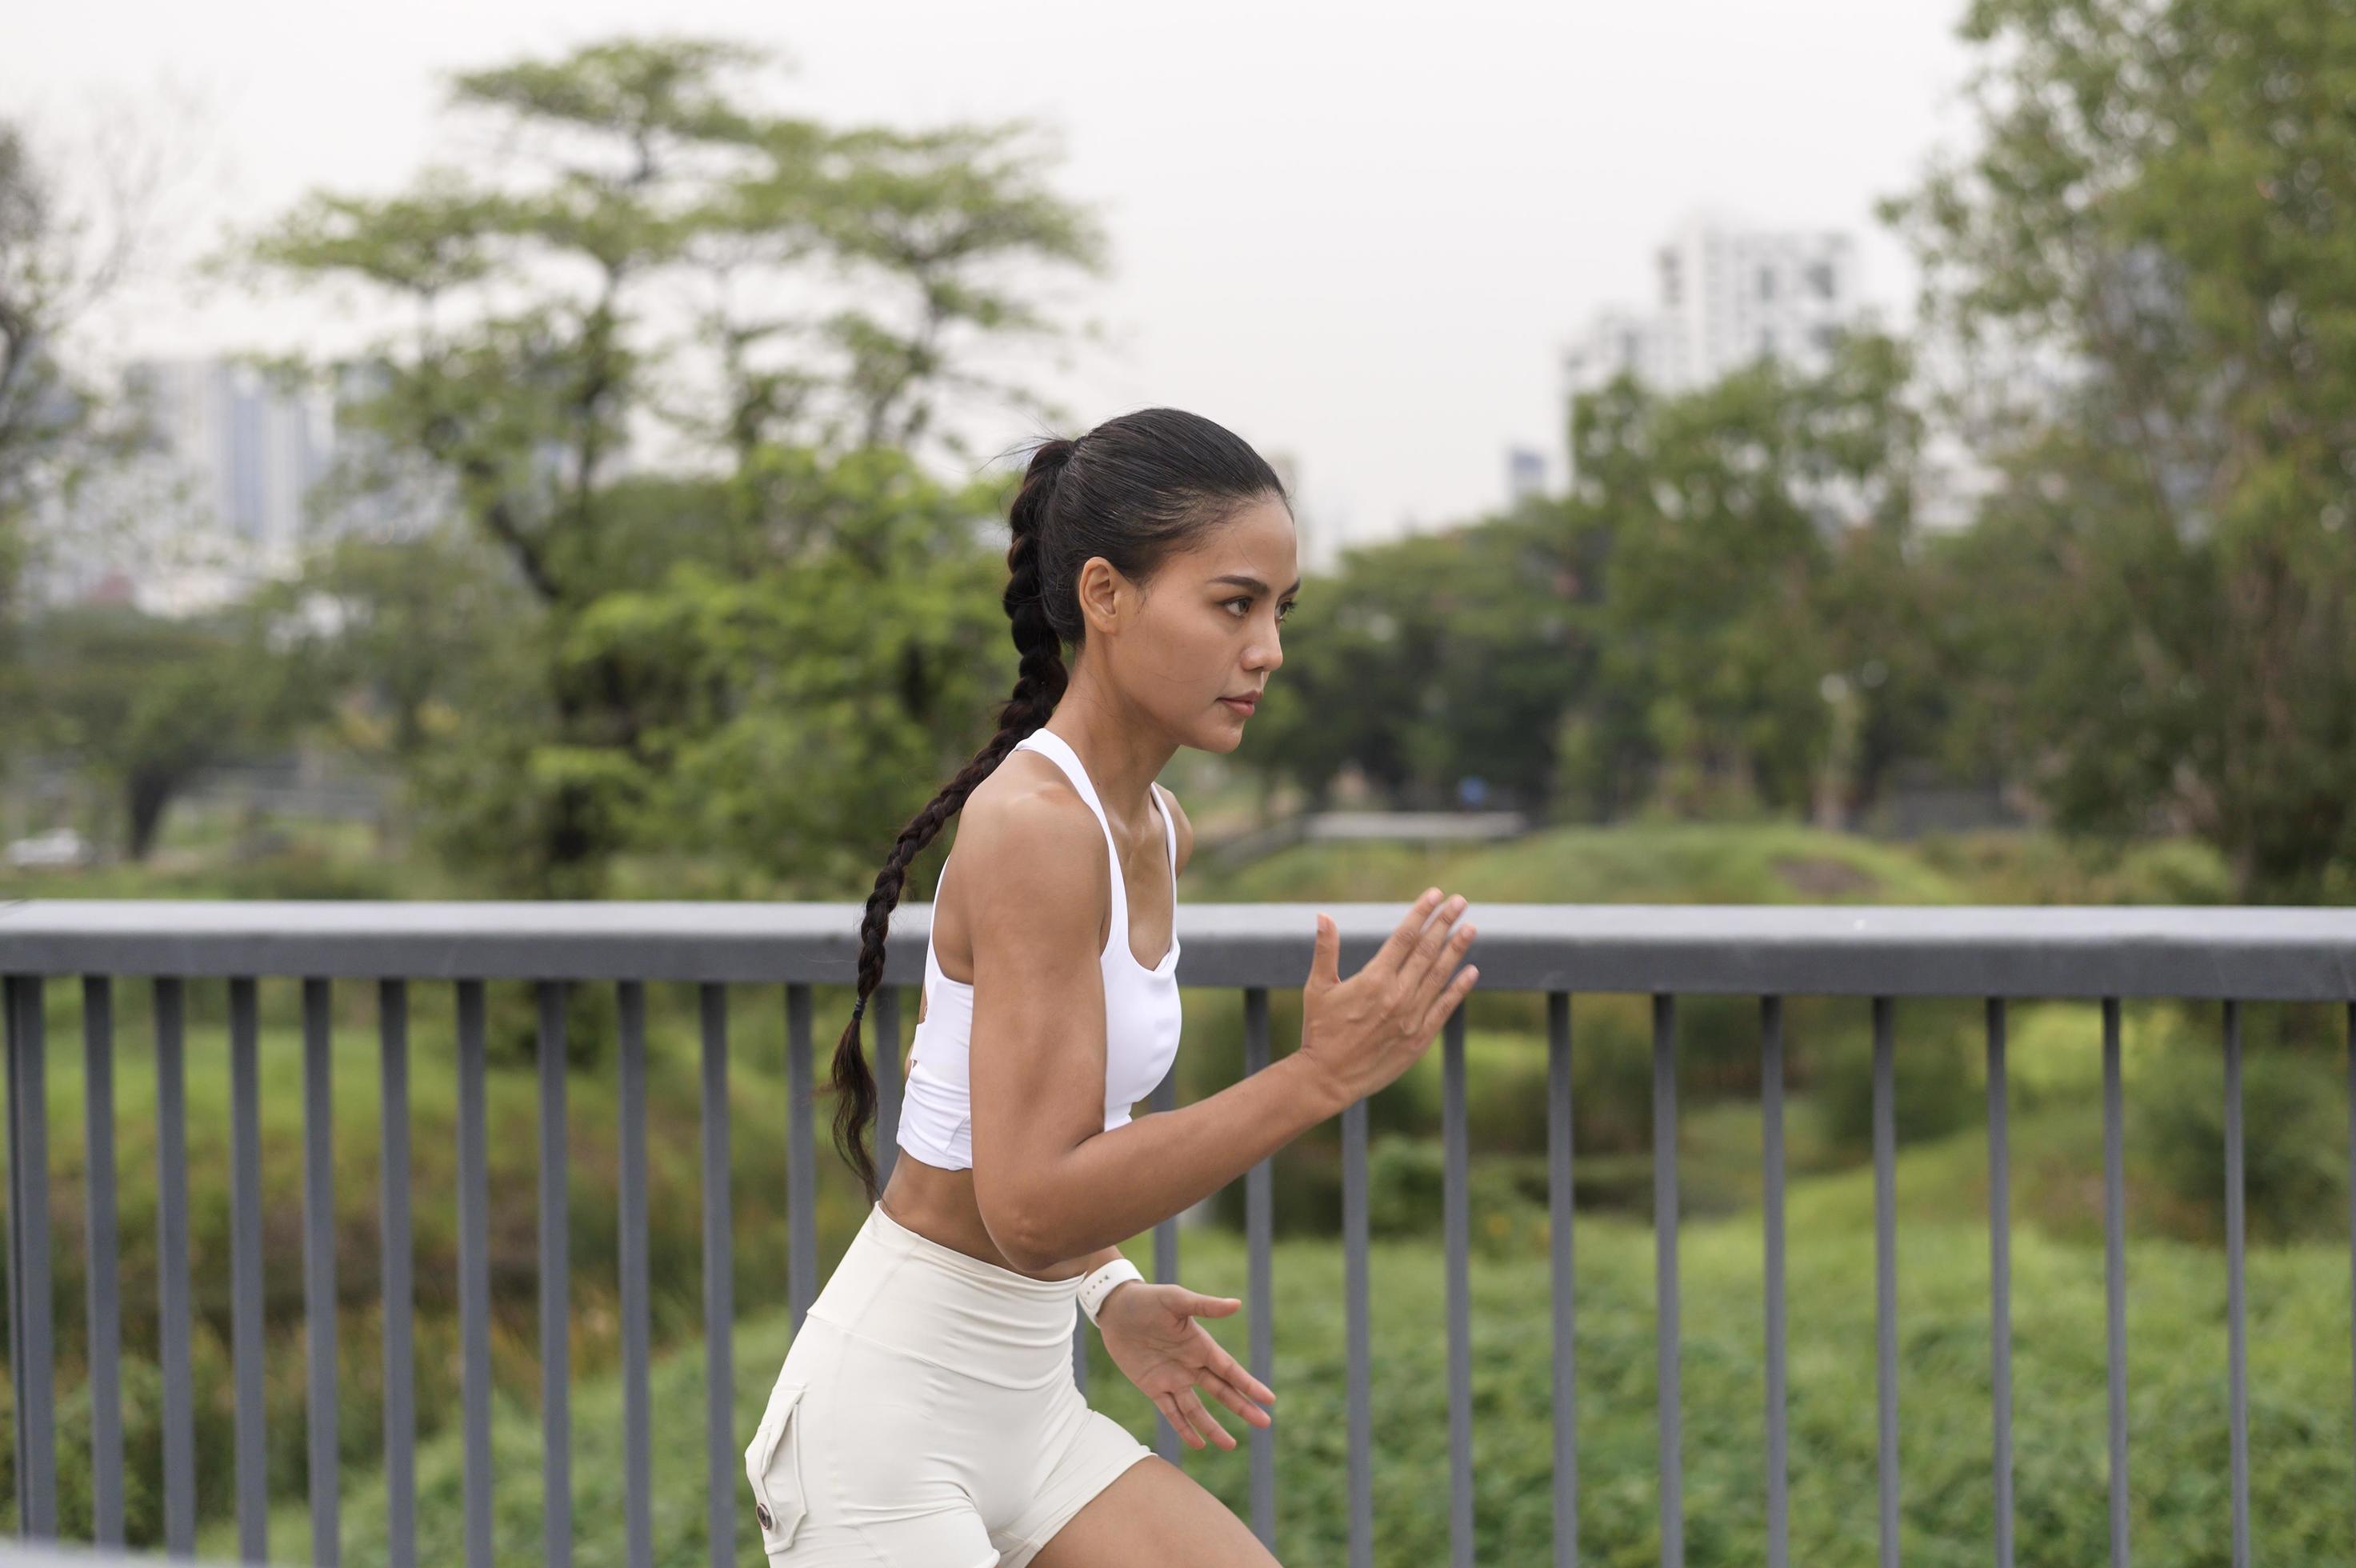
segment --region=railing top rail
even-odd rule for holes
[[[153,1552],[110,1550],[70,1542],[37,1543],[11,1541],[0,1542],[0,1568],[154,1568],[162,1560]],[[281,1556],[273,1561],[288,1561]]]
[[[1563,904],[1473,902],[1483,990],[1822,995],[2108,996],[2356,1001],[2356,909],[2295,907],[2140,907]],[[214,901],[28,899],[0,905],[0,972],[45,974],[313,975],[350,978],[559,979],[847,984],[854,981],[862,905],[849,902]],[[1364,963],[1398,922],[1403,903],[1181,904],[1179,978],[1185,986],[1297,988],[1311,962],[1316,911],[1328,911],[1340,924],[1344,973]],[[920,979],[933,906],[910,902],[894,910],[887,949],[887,982],[907,985]]]

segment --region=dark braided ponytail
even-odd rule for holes
[[[1035,445],[1010,511],[1009,578],[1003,598],[1020,662],[1013,692],[998,708],[997,733],[900,832],[864,907],[855,1004],[832,1060],[834,1144],[860,1178],[871,1204],[880,1197],[875,1164],[865,1139],[877,1110],[876,1080],[862,1050],[862,1021],[867,1000],[882,983],[889,919],[902,895],[907,867],[1011,750],[1051,717],[1069,682],[1062,647],[1081,647],[1085,634],[1075,595],[1079,568],[1100,555],[1130,580],[1144,585],[1168,554],[1191,546],[1243,504],[1265,496],[1290,503],[1279,475],[1246,441],[1209,420],[1174,409],[1150,408],[1109,419],[1077,438],[1051,438]]]

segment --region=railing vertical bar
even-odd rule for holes
[[[620,1047],[619,1266],[624,1370],[625,1505],[626,1559],[631,1568],[652,1568],[648,1266],[647,1196],[645,991],[642,980],[619,981]]]
[[[724,983],[705,981],[700,987],[702,1058],[702,1202],[707,1402],[707,1526],[712,1568],[727,1568],[735,1559],[736,1497],[742,1473],[734,1464],[733,1377],[733,1256],[731,1245],[730,1122],[728,1097],[728,991]]]
[[[0,1026],[5,1026],[5,1072],[8,1102],[6,1276],[9,1369],[13,1391],[11,1427],[13,1469],[19,1534],[27,1533],[27,1473],[22,1459],[27,1451],[26,1426],[28,1402],[24,1382],[29,1367],[23,1348],[22,1273],[17,1253],[22,1223],[16,1210],[22,1188],[18,1166],[21,1141],[14,1130],[19,1099],[18,1068],[23,1015],[17,975],[0,976]]]
[[[1662,1568],[1683,1568],[1680,1301],[1678,1268],[1677,1113],[1674,1051],[1675,996],[1665,992],[1653,996],[1653,1126],[1655,1191],[1659,1500]]]
[[[1994,1513],[1997,1568],[2014,1568],[2014,1520],[2012,1427],[2008,1109],[2004,998],[1992,996],[1986,1001],[1989,1196]]]
[[[1896,1568],[1899,1562],[1899,1477],[1895,1271],[1893,1004],[1890,996],[1875,996],[1871,1002],[1873,1037],[1872,1075],[1872,1130],[1875,1180],[1878,1427],[1877,1466],[1879,1509],[1879,1560],[1884,1568]]]
[[[1770,1568],[1784,1568],[1788,1561],[1788,1403],[1786,1367],[1786,1298],[1784,1053],[1782,997],[1767,995],[1761,997],[1762,1107],[1762,1174],[1765,1202],[1763,1248],[1765,1305],[1765,1426],[1767,1440],[1767,1556]]]
[[[124,1544],[123,1454],[121,1394],[115,1097],[113,1085],[114,1026],[111,978],[91,973],[83,981],[87,1230],[86,1316],[91,1423],[92,1524],[94,1543],[118,1547]]]
[[[2345,1061],[2347,1074],[2350,1194],[2351,1368],[2356,1368],[2356,1000],[2347,1005]],[[2356,1384],[2351,1385],[2351,1414],[2356,1416]]]
[[[153,985],[157,1081],[158,1272],[158,1345],[161,1358],[164,1544],[168,1556],[193,1559],[196,1544],[194,1406],[190,1357],[191,1311],[185,1060],[185,985],[178,976],[160,976]]]
[[[267,1562],[267,1515],[264,1381],[263,1294],[259,1114],[257,984],[252,976],[234,976],[229,982],[232,1118],[231,1296],[235,1411],[234,1429],[236,1509],[241,1561]]]
[[[1569,993],[1558,991],[1547,993],[1548,1087],[1547,1099],[1549,1265],[1553,1313],[1552,1402],[1554,1470],[1553,1513],[1554,1562],[1558,1568],[1577,1568],[1579,1546],[1575,1269],[1574,1264],[1574,1136]]]
[[[539,1323],[541,1378],[543,1568],[566,1568],[573,1559],[570,1422],[569,1117],[567,1095],[569,982],[545,978],[536,984],[538,1016],[536,1044],[540,1136],[538,1182]]]
[[[1367,1163],[1368,1106],[1363,1097],[1345,1107],[1341,1115],[1343,1144],[1343,1212],[1345,1326],[1348,1531],[1350,1568],[1373,1568],[1372,1441],[1370,1376],[1369,1222]]]
[[[1451,1011],[1443,1026],[1442,1054],[1443,1101],[1443,1219],[1448,1339],[1447,1356],[1451,1473],[1450,1507],[1451,1563],[1458,1568],[1468,1568],[1474,1561],[1472,1446],[1471,1393],[1469,1259],[1469,1145],[1465,1097],[1465,1015],[1461,1006]]]
[[[2251,1560],[2244,1256],[2244,1185],[2241,1013],[2237,998],[2223,1001],[2225,1101],[2224,1124],[2227,1247],[2233,1568],[2247,1568]]]
[[[814,1083],[812,1059],[813,1001],[810,984],[792,982],[786,986],[788,1101],[787,1130],[788,1288],[790,1333],[797,1336],[819,1289],[814,1202],[816,1166],[813,1124]]]
[[[457,1133],[458,1227],[458,1295],[460,1307],[465,1547],[468,1568],[490,1568],[493,1547],[488,1315],[487,1206],[485,982],[464,977],[456,982],[458,1071]]]
[[[1175,1283],[1180,1266],[1177,1216],[1173,1215],[1157,1223],[1153,1230],[1154,1277],[1157,1283]],[[1152,1446],[1157,1454],[1172,1463],[1183,1465],[1183,1447],[1173,1425],[1157,1410]],[[1151,1092],[1149,1102],[1155,1112],[1167,1113],[1176,1108],[1176,1068],[1175,1063]]]
[[[878,1112],[874,1134],[874,1160],[879,1191],[888,1184],[897,1158],[896,1136],[903,1095],[900,1015],[901,988],[884,983],[874,993],[875,1016],[872,1031],[872,1049],[878,1085]]]
[[[414,1310],[411,1173],[412,1169],[407,982],[386,977],[379,982],[380,1101],[380,1265],[382,1280],[383,1463],[387,1498],[387,1558],[389,1568],[416,1568],[414,1454],[415,1424],[412,1329]]]
[[[10,977],[9,1102],[12,1127],[9,1145],[10,1270],[13,1370],[17,1402],[17,1464],[20,1530],[27,1538],[48,1539],[57,1535],[57,1490],[54,1403],[54,1350],[48,1211],[44,976],[33,974]]]
[[[1253,1375],[1267,1383],[1272,1379],[1273,1327],[1272,1264],[1273,1202],[1272,1159],[1264,1158],[1247,1171],[1245,1193],[1248,1255],[1248,1367]],[[1270,1553],[1274,1552],[1276,1512],[1273,1429],[1249,1425],[1251,1520],[1255,1533]],[[1268,989],[1256,986],[1245,988],[1244,1072],[1248,1076],[1269,1066],[1271,1049]]]
[[[2102,998],[2107,1390],[2108,1395],[2108,1487],[2110,1559],[2114,1568],[2126,1568],[2129,1562],[2127,1466],[2126,1339],[2123,1151],[2123,1113],[2120,1061],[2120,1000],[2115,996]]]
[[[328,978],[306,975],[302,985],[304,1039],[304,1091],[303,1260],[306,1349],[306,1446],[311,1558],[317,1568],[335,1568],[339,1562],[338,1498],[339,1467],[336,1346],[335,1224],[333,1183],[331,993]]]

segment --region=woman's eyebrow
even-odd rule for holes
[[[1214,584],[1232,584],[1248,587],[1258,593],[1265,594],[1269,590],[1268,585],[1262,580],[1251,575],[1237,574],[1226,574],[1209,579]],[[1297,580],[1284,592],[1288,595],[1297,593],[1301,586],[1301,578]]]

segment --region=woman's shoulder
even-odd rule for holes
[[[958,845],[982,865],[981,875],[994,879],[1012,875],[1031,881],[1044,869],[1026,864],[1042,857],[1102,885],[1109,860],[1104,834],[1090,806],[1054,761],[1031,751],[1011,753],[970,794],[958,811]]]
[[[969,797],[963,810],[956,849],[962,915],[971,934],[978,964],[1009,960],[1057,983],[1078,983],[1059,966],[1094,961],[1109,919],[1109,852],[1090,807],[1067,784],[1010,774],[1010,757]]]

